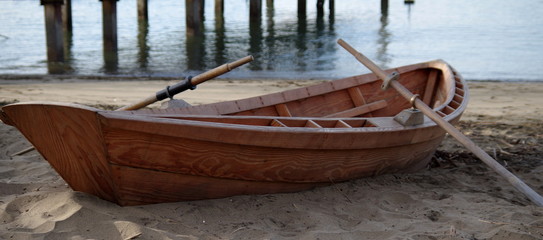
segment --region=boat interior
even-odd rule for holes
[[[390,120],[401,111],[412,107],[409,102],[392,88],[382,91],[381,82],[375,75],[367,74],[359,76],[332,81],[312,86],[240,100],[171,109],[148,109],[131,112],[140,115],[148,115],[153,117],[247,125],[282,127],[335,128],[395,127],[399,125]],[[435,110],[440,116],[445,117],[455,112],[465,100],[465,87],[461,78],[445,63],[439,62],[438,67],[431,67],[416,69],[393,69],[400,72],[400,77],[398,81],[413,93],[418,94],[420,99]]]

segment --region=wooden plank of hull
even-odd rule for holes
[[[68,104],[64,105],[41,103],[15,104],[1,108],[15,124],[15,125],[68,184],[75,190],[89,193],[113,202],[115,198],[111,179],[109,165],[106,160],[101,133],[97,120],[95,109]]]
[[[317,186],[327,185],[329,183],[296,183],[274,182],[246,181],[241,180],[194,176],[190,175],[158,171],[149,169],[142,169],[116,165],[112,165],[112,173],[118,185],[118,194],[119,198],[116,202],[121,205],[136,205],[169,202],[184,201],[206,199],[221,198],[239,195],[264,194],[294,192],[311,189]]]
[[[158,168],[148,169],[137,168],[112,164],[112,174],[117,187],[117,194],[118,198],[116,202],[121,205],[136,205],[169,202],[219,198],[241,195],[260,194],[283,193],[294,192],[311,189],[318,186],[323,186],[343,181],[343,180],[331,177],[322,182],[292,182],[270,181],[261,181],[221,178],[205,176],[200,176],[155,170]],[[384,160],[377,169],[373,172],[358,176],[355,178],[387,173],[399,173],[416,171],[422,169],[427,165],[434,153],[435,147],[432,150],[424,154],[426,156],[418,156],[415,158],[420,158],[418,162],[414,160],[406,166],[397,165],[397,161],[388,161]],[[329,171],[324,171],[320,174],[326,176]],[[255,171],[255,168],[249,171]]]
[[[110,161],[117,165],[148,169],[155,169],[160,171],[192,175],[255,181],[308,182],[336,182],[408,169],[420,164],[425,165],[441,141],[444,133],[424,141],[412,144],[402,144],[385,148],[351,149],[308,149],[300,148],[252,146],[247,144],[232,144],[222,141],[216,142],[191,139],[191,134],[177,135],[181,137],[166,136],[138,131],[128,131],[104,126],[104,135]],[[277,142],[282,140],[270,139],[270,142]],[[295,133],[290,137],[296,141]],[[197,128],[196,132],[205,133]],[[223,136],[237,137],[227,134]],[[369,141],[379,141],[375,139],[370,139]],[[246,142],[253,142],[249,138]],[[221,135],[224,133],[215,133]]]

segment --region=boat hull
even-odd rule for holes
[[[320,170],[316,166],[306,170],[292,165],[266,169],[255,175],[255,170],[242,170],[226,174],[215,174],[221,170],[212,167],[233,168],[236,164],[232,164],[228,167],[217,162],[206,167],[209,172],[189,173],[184,173],[169,169],[165,171],[154,168],[136,167],[113,164],[111,170],[115,180],[120,205],[132,205],[230,197],[236,195],[282,193],[300,191],[353,179],[389,173],[403,173],[416,171],[426,167],[442,139],[436,139],[428,142],[377,151],[362,150],[345,152],[341,155],[361,156],[345,160],[345,162],[362,162],[351,167],[347,164],[338,163],[334,164],[317,164],[323,161],[327,162],[332,158],[337,158],[337,154],[328,159],[331,154],[305,154],[304,158],[310,159],[318,165],[331,165]],[[231,159],[239,160],[234,152],[222,153],[222,160]],[[260,159],[268,153],[263,151],[256,158]],[[208,177],[205,173],[209,175],[221,175],[221,177]],[[261,178],[266,180],[248,180]],[[308,176],[301,180],[301,176]],[[288,156],[283,159],[292,159]],[[183,160],[182,155],[179,159]],[[277,155],[274,151],[273,155]]]
[[[130,112],[105,111],[79,105],[40,102],[14,104],[3,107],[0,115],[3,121],[17,127],[74,190],[89,193],[122,205],[133,205],[229,197],[234,195],[294,192],[353,179],[389,173],[399,173],[416,171],[425,168],[445,135],[444,131],[428,119],[416,126],[403,126],[393,120],[394,114],[407,107],[409,103],[390,90],[380,95],[373,93],[379,85],[375,76],[369,74],[301,89],[236,101],[170,110],[149,110]],[[467,89],[463,79],[443,62],[431,62],[397,69],[405,76],[403,80],[411,91],[418,92],[449,122],[456,123],[467,105]]]

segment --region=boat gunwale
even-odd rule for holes
[[[142,109],[123,112],[127,114],[148,115],[158,115],[167,113],[176,114],[184,114],[207,115],[199,113],[202,111],[208,112],[213,111],[210,115],[226,115],[244,111],[251,110],[253,106],[252,102],[259,103],[253,108],[259,108],[268,107],[284,103],[300,100],[325,94],[332,92],[339,91],[379,81],[381,80],[373,73],[367,73],[356,75],[328,81],[318,84],[272,93],[251,97],[240,99],[224,101],[187,107],[180,111],[176,108],[168,109]],[[395,71],[400,74],[400,80],[403,73],[419,70],[430,69],[436,69],[446,74],[445,79],[451,79],[452,81],[448,92],[447,101],[434,108],[440,110],[446,107],[448,102],[454,98],[454,77],[451,66],[443,60],[438,59],[429,61],[387,69],[384,72],[391,73]],[[249,102],[250,108],[245,105],[241,108],[238,103],[246,103]]]
[[[288,127],[279,127],[268,125],[249,125],[233,123],[225,123],[201,120],[197,120],[168,118],[172,115],[164,115],[159,117],[146,115],[133,115],[119,114],[116,112],[98,112],[98,114],[106,118],[121,120],[132,120],[151,123],[155,123],[172,124],[182,126],[209,127],[220,128],[222,129],[227,128],[235,130],[264,131],[269,132],[287,132],[291,133],[294,131],[300,133],[342,133],[365,132],[376,132],[393,131],[417,129],[428,127],[436,126],[436,124],[426,117],[424,123],[416,126],[403,126],[399,124],[395,124],[395,126],[381,127],[377,126],[373,127],[333,128]],[[392,120],[393,117],[354,118],[330,118],[308,117],[289,117],[267,116],[253,117],[255,116],[232,116],[210,115],[184,115],[183,118],[198,118],[221,119],[225,118],[251,120],[251,119],[274,120],[293,120],[308,121],[306,120],[323,121],[352,120],[362,120],[369,121],[382,119],[388,121]],[[137,130],[127,125],[115,125],[115,127],[128,130]]]
[[[338,133],[359,132],[374,132],[393,131],[417,129],[436,126],[435,123],[425,116],[423,124],[412,126],[403,126],[399,124],[392,126],[357,127],[351,128],[319,128],[297,127],[277,127],[269,125],[249,125],[233,123],[226,123],[198,120],[192,120],[189,118],[224,119],[236,119],[249,120],[253,119],[280,120],[288,119],[304,121],[305,120],[329,121],[344,120],[364,120],[372,123],[372,120],[385,119],[389,120],[394,117],[359,117],[345,118],[307,117],[264,116],[221,115],[209,114],[188,114],[170,113],[166,112],[162,113],[150,113],[134,111],[121,112],[117,111],[98,111],[99,114],[107,118],[128,119],[143,121],[160,122],[170,124],[176,124],[191,125],[205,127],[214,127],[230,128],[240,130],[252,130],[257,131],[263,128],[267,131],[278,132],[315,132],[319,133],[328,132]],[[438,106],[432,109],[436,112],[440,111],[448,106],[454,98],[456,85],[455,77],[458,77],[462,85],[464,91],[463,102],[450,113],[443,117],[445,120],[450,121],[460,116],[467,107],[468,97],[467,85],[464,80],[452,67],[442,60],[435,60],[428,62],[410,65],[394,69],[389,69],[388,71],[394,70],[404,72],[408,72],[415,69],[428,68],[439,69],[445,74],[444,78],[449,87],[447,94],[447,100]],[[291,91],[298,89],[288,90]]]

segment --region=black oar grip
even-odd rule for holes
[[[193,90],[196,88],[196,85],[193,85],[191,81],[192,77],[193,76],[190,76],[178,83],[171,86],[166,87],[165,89],[161,90],[156,93],[156,98],[158,102],[167,98],[173,98],[173,96],[188,89]]]

